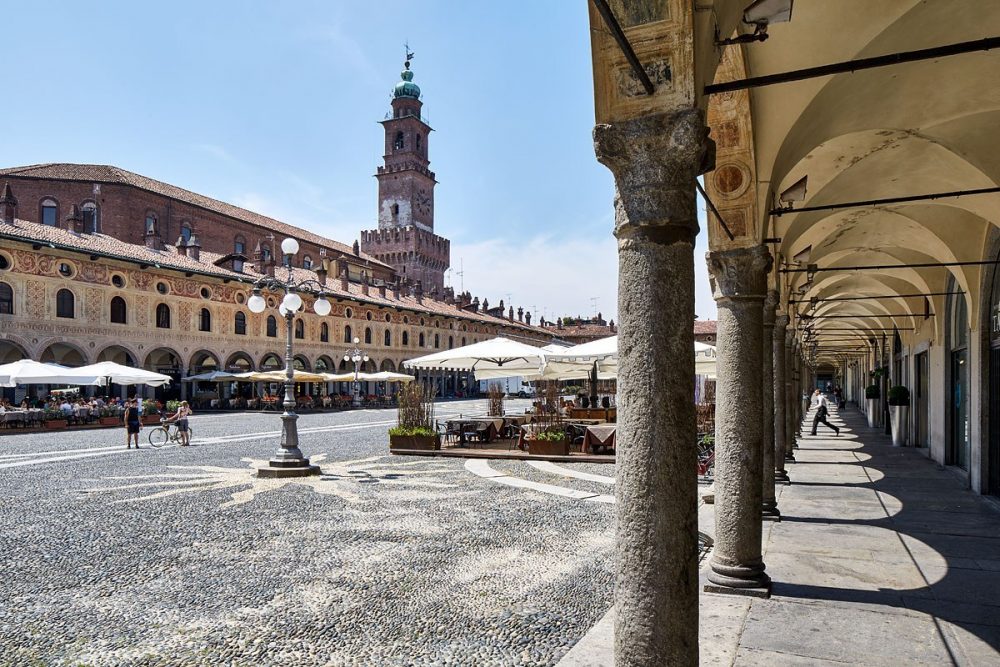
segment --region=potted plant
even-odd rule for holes
[[[68,420],[64,414],[59,410],[46,409],[43,414],[43,422],[46,429],[62,429],[68,427]]]
[[[168,400],[166,403],[166,407],[167,417],[172,417],[178,410],[180,406],[180,400]]]
[[[867,418],[869,427],[874,428],[877,424],[877,418],[878,404],[880,397],[880,389],[878,384],[872,384],[865,388],[865,395],[867,402]]]
[[[162,408],[162,404],[157,401],[150,399],[142,400],[142,408],[141,423],[144,425],[159,425],[161,417],[159,413]]]
[[[526,438],[528,446],[528,453],[532,455],[551,456],[565,456],[569,454],[569,446],[564,428],[560,425],[557,427],[554,425],[542,430],[536,429],[533,433]]]
[[[487,415],[499,417],[503,416],[504,412],[504,392],[499,382],[494,382],[489,384],[488,389],[488,402]]]
[[[425,393],[422,386],[414,382],[402,387],[397,397],[398,409],[397,425],[389,430],[390,450],[403,449],[440,450],[440,436],[434,428],[433,411],[433,398]]]
[[[908,417],[908,411],[910,399],[910,393],[907,387],[900,385],[891,387],[888,391],[887,400],[890,407],[890,416],[893,446],[900,447],[905,445],[907,435]]]
[[[99,409],[99,424],[105,426],[115,426],[120,423],[120,419],[109,406],[106,406]]]

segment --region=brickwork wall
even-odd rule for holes
[[[181,233],[182,226],[187,223],[200,242],[202,250],[224,254],[233,252],[237,236],[245,240],[245,252],[250,258],[258,243],[267,244],[275,256],[279,253],[282,236],[278,235],[272,240],[267,237],[271,232],[252,224],[128,185],[102,183],[97,203],[100,232],[129,243],[144,244],[145,221],[148,211],[156,216],[160,238],[163,243],[173,245]],[[19,201],[17,218],[41,223],[41,201],[48,197],[57,200],[59,225],[63,226],[73,204],[80,206],[86,202],[95,200],[92,182],[35,179],[10,176],[3,179],[9,181]],[[299,267],[307,255],[316,267],[325,258],[352,257],[335,249],[323,247],[300,240],[300,251],[294,262]],[[390,281],[393,277],[392,271],[377,267],[367,269],[376,278]]]
[[[444,292],[444,274],[450,265],[450,241],[434,234],[414,227],[362,231],[361,246],[362,251],[395,268],[399,275],[414,282],[420,280],[426,293],[436,290],[440,296]]]

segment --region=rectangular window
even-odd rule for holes
[[[50,226],[57,226],[57,208],[54,206],[44,206],[42,209],[42,224]]]

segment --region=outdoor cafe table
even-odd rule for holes
[[[17,424],[23,426],[30,423],[40,421],[44,411],[40,409],[30,409],[26,410],[8,410],[2,415],[0,420],[6,426],[10,426]]]
[[[612,424],[599,425],[587,426],[584,436],[582,451],[585,452],[590,451],[596,453],[596,449],[599,447],[603,449],[609,447],[614,449],[615,445],[616,426]]]
[[[475,426],[475,430],[479,433],[485,426],[486,432],[486,441],[491,442],[496,438],[503,426],[504,421],[503,418],[488,417],[470,417],[472,418],[455,419],[446,421],[447,429],[451,432],[456,426],[460,435],[460,444],[466,444],[466,426]]]

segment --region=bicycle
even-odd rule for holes
[[[148,438],[149,443],[153,448],[158,448],[170,442],[181,444],[182,442],[181,432],[177,427],[176,423],[167,423],[161,420],[161,425],[150,432]],[[193,435],[193,429],[188,425],[188,430],[189,440]]]

